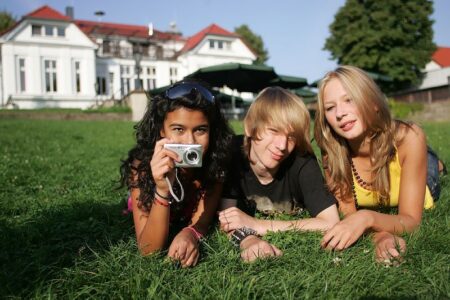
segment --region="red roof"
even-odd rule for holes
[[[181,51],[181,52],[185,52],[190,50],[197,46],[204,38],[207,35],[216,35],[232,37],[238,37],[240,36],[236,34],[228,31],[215,24],[211,24],[211,25],[189,38],[184,46]]]
[[[99,22],[83,20],[74,20],[75,24],[86,34],[89,35],[94,33],[108,35],[116,35],[132,37],[147,38],[149,37],[148,32],[149,30],[147,26],[131,25],[115,23]],[[157,30],[153,30],[152,38],[156,39],[165,40],[183,40],[183,37],[177,34],[162,32]]]
[[[72,21],[69,17],[62,14],[50,7],[46,5],[37,9],[26,15],[25,16],[25,17],[29,17],[43,19],[51,19],[55,20]]]
[[[448,47],[438,47],[438,48],[434,53],[432,57],[433,62],[434,61],[442,67],[449,67],[450,65],[450,48]]]

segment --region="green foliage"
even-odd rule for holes
[[[264,64],[268,59],[269,58],[267,49],[265,48],[263,40],[261,36],[256,34],[245,24],[244,24],[236,28],[235,29],[235,33],[236,33],[242,37],[247,44],[249,46],[256,52],[257,58],[255,62],[257,64]]]
[[[0,11],[0,33],[1,33],[6,30],[13,26],[16,22],[15,18],[10,13],[5,10],[4,11]]]
[[[331,35],[327,38],[324,48],[330,51],[333,59],[337,60],[339,64],[355,65],[367,71],[387,75],[394,79],[394,83],[383,84],[384,90],[390,91],[419,83],[421,79],[421,71],[429,61],[436,47],[433,41],[432,21],[430,17],[433,11],[433,3],[429,0],[412,0],[408,1],[396,0],[347,0],[344,6],[339,9],[334,21],[330,26]]]
[[[397,101],[391,98],[389,100],[389,106],[392,116],[396,119],[403,119],[407,117],[411,114],[415,112],[423,110],[424,106],[423,103],[417,102],[409,103]]]
[[[238,251],[229,243],[227,237],[214,226],[201,247],[200,263],[195,268],[183,269],[167,260],[164,251],[147,257],[141,257],[137,251],[131,215],[122,215],[126,190],[115,190],[120,158],[124,158],[133,143],[133,122],[96,122],[33,120],[0,120],[0,182],[0,296],[9,299],[173,299],[307,299],[314,298],[335,299],[386,298],[409,299],[446,299],[450,298],[448,230],[450,226],[450,181],[445,177],[443,191],[435,209],[424,212],[422,225],[416,233],[406,236],[408,251],[400,267],[384,267],[374,262],[372,242],[366,237],[344,252],[327,252],[319,249],[320,233],[296,232],[272,233],[264,237],[285,252],[282,257],[246,264],[240,260]],[[450,123],[424,125],[430,144],[449,165],[450,159],[450,140],[445,133],[450,130]],[[277,216],[284,219],[292,219],[292,216]]]

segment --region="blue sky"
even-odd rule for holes
[[[100,10],[105,11],[102,21],[141,25],[145,25],[152,22],[157,30],[168,30],[170,22],[175,21],[180,31],[186,36],[191,36],[214,22],[230,31],[243,24],[247,24],[254,32],[262,36],[270,57],[268,64],[274,67],[277,72],[281,74],[305,77],[311,82],[319,78],[336,66],[335,62],[330,60],[329,52],[322,50],[326,39],[329,35],[328,27],[332,23],[335,13],[344,4],[346,0],[282,0],[278,1],[266,0],[133,0],[123,1],[100,0],[3,0],[0,4],[0,10],[7,10],[17,17],[24,15],[41,6],[46,4],[63,13],[66,6],[70,5],[74,7],[76,19],[98,20],[93,12]],[[435,13],[431,16],[435,20],[434,29],[435,33],[434,40],[438,45],[450,47],[450,0],[435,0],[434,5]]]

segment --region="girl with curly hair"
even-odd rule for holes
[[[130,189],[129,203],[132,210],[138,246],[143,256],[162,249],[170,237],[174,236],[168,250],[168,256],[180,262],[183,267],[195,266],[199,257],[198,241],[206,232],[215,215],[222,188],[232,133],[220,109],[220,105],[208,89],[196,82],[182,82],[169,87],[163,95],[157,96],[152,99],[142,120],[135,126],[137,144],[128,152],[128,158],[121,163],[121,182]],[[193,144],[201,145],[201,153],[195,150],[192,157],[182,156],[187,150],[172,150],[168,144],[184,144],[184,147],[195,149]],[[176,166],[184,162],[183,168]],[[191,163],[197,167],[188,167]]]
[[[340,211],[344,214],[345,218],[328,231],[323,238],[322,246],[331,249],[341,250],[350,246],[367,231],[375,232],[374,237],[377,259],[382,260],[398,257],[405,248],[405,242],[396,235],[415,230],[420,225],[423,209],[432,207],[439,194],[437,171],[428,172],[429,178],[427,187],[427,147],[425,133],[416,125],[392,119],[385,97],[371,78],[361,69],[350,66],[341,66],[325,75],[319,86],[318,103],[318,111],[315,122],[315,139],[323,154],[323,164],[328,185],[338,201]],[[430,157],[428,169],[437,170],[438,161],[436,157]],[[398,207],[398,214],[383,213],[382,207]]]

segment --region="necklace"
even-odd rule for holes
[[[359,185],[366,189],[370,189],[372,185],[372,184],[367,182],[363,180],[357,171],[353,163],[353,161],[354,160],[350,159],[350,163],[353,176],[355,177]],[[352,178],[352,192],[353,198],[355,202],[356,209],[359,209],[359,207],[356,193],[354,180]]]
[[[350,159],[350,163],[352,171],[352,173],[356,179],[359,185],[364,188],[366,189],[370,189],[372,185],[372,184],[367,182],[363,180],[357,171],[355,167],[352,159]],[[352,181],[353,183],[353,180]]]

